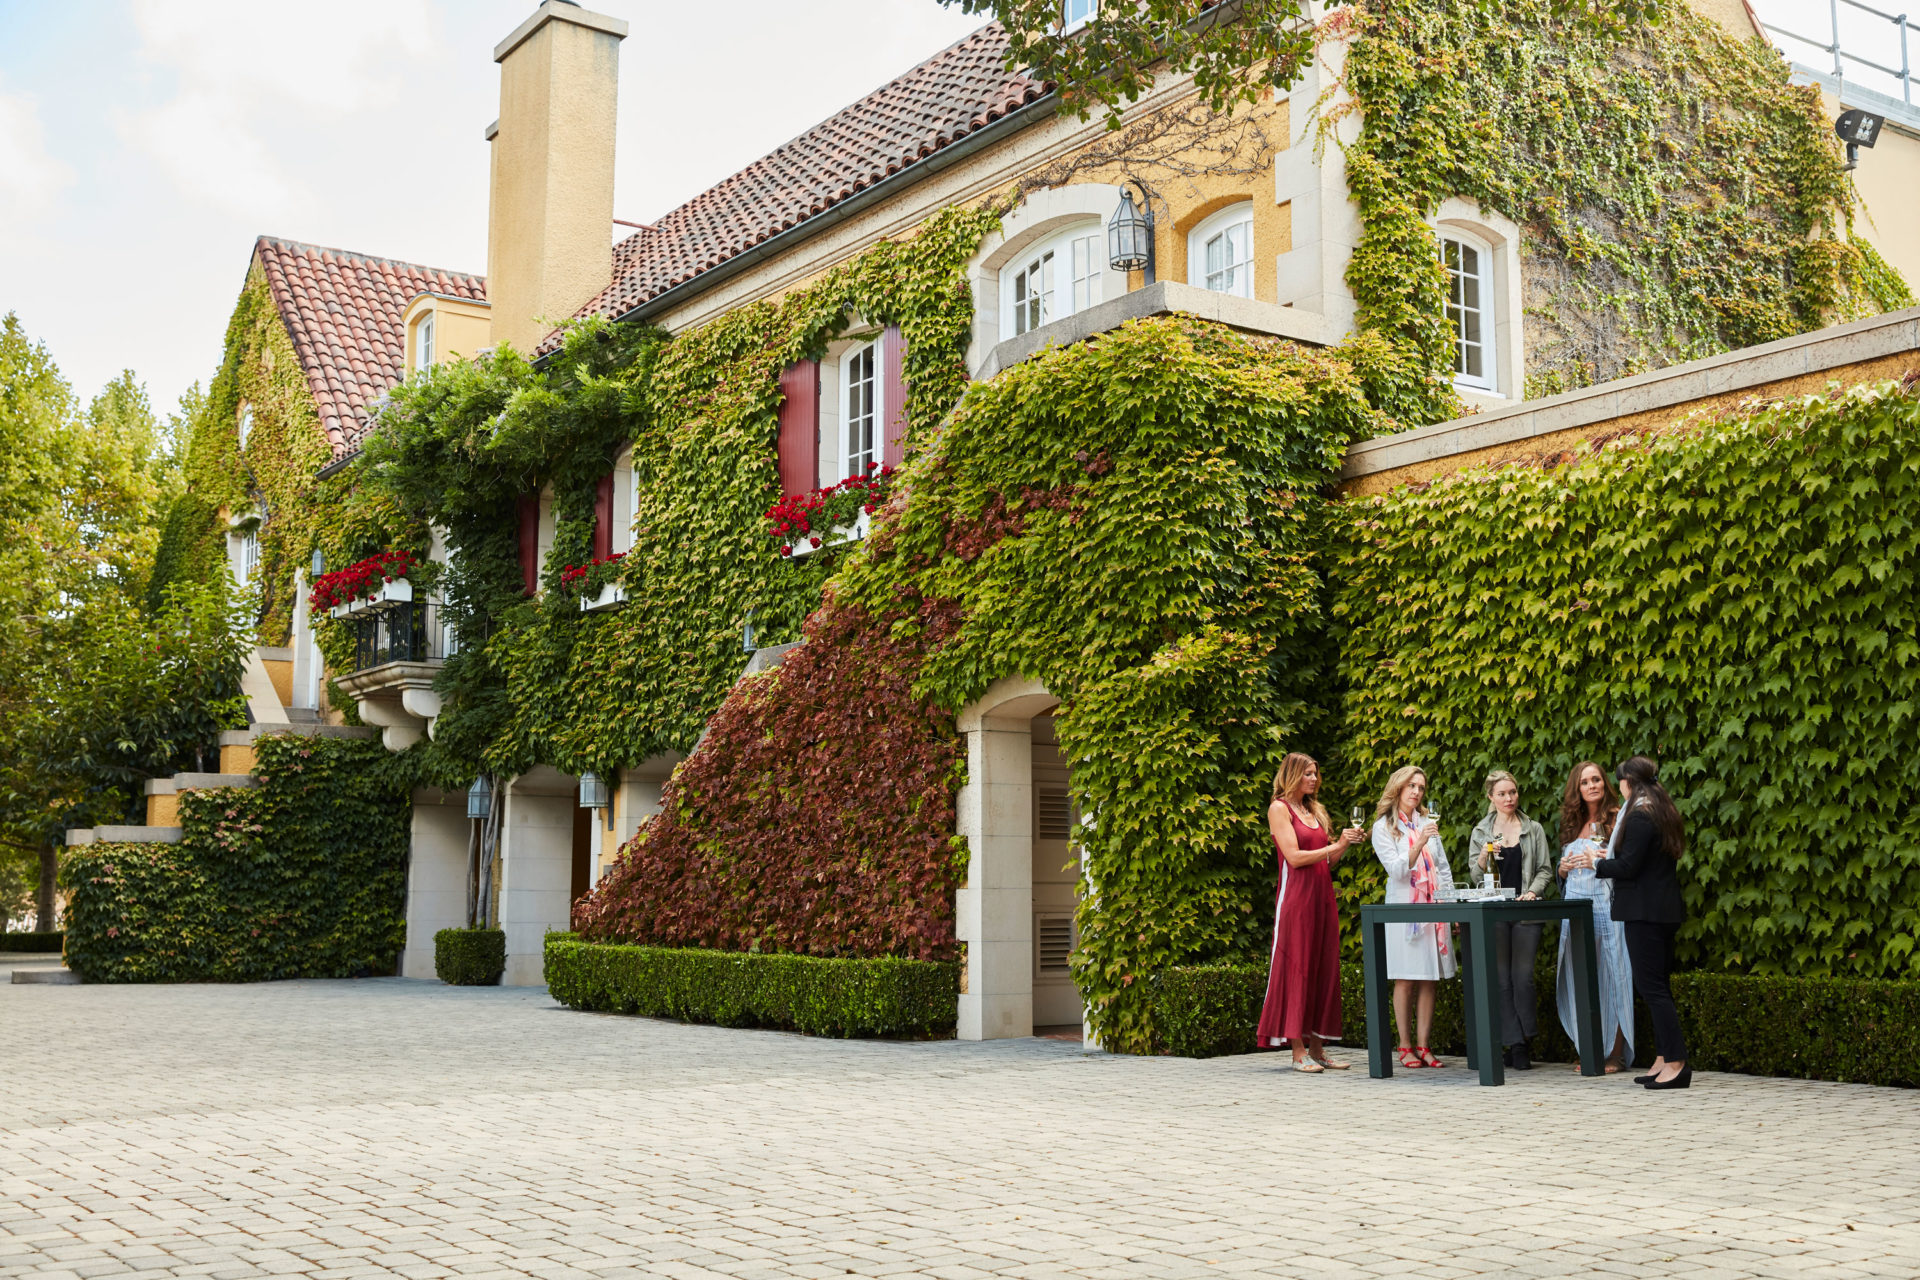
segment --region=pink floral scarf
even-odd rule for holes
[[[1440,883],[1432,850],[1434,842],[1430,841],[1422,849],[1417,859],[1409,859],[1410,901],[1416,903],[1433,903]],[[1443,956],[1448,955],[1448,930],[1438,924],[1414,923],[1408,925],[1408,941],[1418,938],[1423,930],[1432,928],[1439,954]],[[1401,815],[1396,811],[1395,817],[1411,849],[1420,824]]]

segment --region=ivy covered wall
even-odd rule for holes
[[[1449,369],[1453,338],[1442,313],[1446,284],[1425,222],[1448,196],[1473,200],[1521,226],[1529,398],[1768,341],[1913,303],[1907,286],[1852,229],[1855,196],[1816,88],[1792,86],[1782,55],[1757,41],[1742,42],[1686,5],[1668,6],[1662,20],[1596,28],[1576,15],[1555,16],[1553,0],[1430,3],[1392,0],[1336,10],[1328,34],[1350,41],[1343,82],[1361,119],[1359,140],[1346,154],[1349,184],[1364,228],[1348,274],[1363,325],[1421,353],[1438,374]],[[1413,425],[1455,416],[1443,380],[1393,384],[1382,402]]]

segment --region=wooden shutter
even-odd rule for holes
[[[818,487],[820,366],[818,361],[807,360],[788,366],[781,373],[780,388],[783,397],[779,413],[776,449],[779,478],[783,495],[806,493]]]
[[[614,520],[613,514],[614,474],[610,472],[601,477],[596,485],[594,511],[594,525],[592,537],[592,554],[594,559],[604,559],[610,555]]]
[[[540,506],[538,493],[520,497],[517,504],[518,554],[525,594],[532,595],[536,593],[539,585],[539,558],[538,551]]]
[[[905,345],[903,336],[898,326],[889,326],[883,333],[880,346],[880,370],[883,443],[882,460],[885,465],[898,468],[904,460],[906,417]]]

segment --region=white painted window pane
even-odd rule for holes
[[[1251,297],[1251,222],[1240,222],[1224,228],[1209,239],[1205,246],[1205,287],[1212,291]]]
[[[1071,244],[1072,274],[1071,305],[1069,314],[1084,311],[1102,300],[1101,277],[1102,265],[1099,252],[1104,236],[1088,235],[1074,239]]]
[[[1090,20],[1098,10],[1098,0],[1062,0],[1063,27],[1070,30]]]
[[[863,475],[876,460],[875,448],[877,407],[877,343],[873,343],[850,355],[843,364],[846,444],[843,476]]]
[[[1443,258],[1448,274],[1447,317],[1456,339],[1455,377],[1461,381],[1491,389],[1492,380],[1488,370],[1485,333],[1492,320],[1487,314],[1485,254],[1475,245],[1449,238],[1443,240]]]

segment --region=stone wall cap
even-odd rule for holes
[[[536,11],[494,48],[494,61],[501,62],[548,22],[558,20],[612,35],[617,39],[624,39],[629,31],[629,24],[624,20],[592,12],[566,0],[546,0]]]

